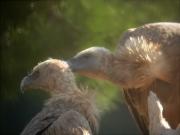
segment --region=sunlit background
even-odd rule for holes
[[[50,57],[63,59],[65,60],[71,57],[81,50],[93,46],[103,46],[113,51],[116,47],[116,45],[121,34],[129,28],[137,27],[146,23],[165,21],[180,22],[180,0],[44,0],[40,1],[30,0],[14,0],[10,1],[6,0],[0,2],[1,34],[1,80],[0,103],[0,134],[3,135],[9,134],[18,135],[35,114],[40,111],[43,106],[44,101],[49,97],[48,93],[39,90],[35,91],[28,91],[23,94],[20,91],[19,85],[21,80],[38,62],[43,61]],[[79,76],[77,76],[77,81],[78,85],[88,86],[90,90],[96,91],[97,98],[97,102],[102,111],[102,116],[100,126],[100,131],[99,135],[138,135],[139,133],[138,129],[126,106],[120,89],[110,83],[105,81],[95,80]]]

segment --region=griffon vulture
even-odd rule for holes
[[[169,124],[166,120],[163,115],[163,108],[161,103],[158,98],[156,94],[152,92],[150,92],[148,99],[148,106],[149,122],[149,127],[150,135],[179,135],[180,133],[180,123],[179,126],[175,129],[171,129],[171,128]]]
[[[148,125],[149,125],[148,111],[148,107],[147,102],[149,90],[153,89],[159,98],[164,108],[163,113],[164,116],[172,128],[176,128],[180,120],[180,23],[161,22],[159,23],[155,23],[147,24],[137,28],[130,29],[122,35],[117,47],[114,53],[107,49],[102,47],[92,47],[82,51],[77,54],[71,59],[68,62],[72,70],[73,71],[86,76],[99,79],[106,79],[123,88],[123,92],[130,111],[131,111],[140,129],[144,135],[148,135],[149,133]]]
[[[88,92],[84,90],[80,90],[76,85],[74,78],[74,76],[68,66],[66,62],[55,59],[50,59],[40,63],[32,69],[32,73],[22,79],[21,84],[21,89],[25,90],[28,89],[40,89],[48,91],[51,95],[51,98],[47,102],[41,112],[40,112],[30,121],[20,135],[88,135],[95,134],[98,129],[98,119],[99,115],[93,100],[92,96]]]

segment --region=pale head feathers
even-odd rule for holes
[[[59,66],[59,68],[61,68],[63,70],[68,70],[66,69],[71,70],[67,68],[69,68],[69,66],[66,61],[55,59],[50,58],[45,61],[41,62],[40,62],[32,69],[35,70],[42,67],[43,66],[50,64],[53,64]]]
[[[128,61],[134,61],[136,63],[152,63],[157,60],[158,57],[162,55],[162,52],[160,50],[160,45],[157,45],[159,44],[147,40],[142,36],[138,37],[130,37],[126,40],[125,45],[122,46],[121,45],[119,49],[122,51],[117,52],[118,57],[120,54],[120,58],[125,59]]]
[[[163,53],[161,51],[161,47],[159,44],[146,40],[147,39],[142,36],[138,36],[140,37],[128,37],[123,45],[118,45],[118,50],[116,50],[114,64],[114,69],[111,71],[115,71],[112,76],[118,76],[114,79],[118,80],[119,79],[118,83],[124,87],[129,88],[135,88],[146,87],[150,85],[153,81],[156,78],[160,78],[161,73],[160,69],[165,65],[165,61],[163,57]],[[119,72],[116,71],[120,70],[119,71]]]
[[[64,92],[69,91],[72,89],[77,89],[75,82],[75,78],[68,65],[65,61],[60,60],[56,59],[48,59],[48,60],[38,63],[39,64],[35,66],[30,74],[23,79],[22,82],[21,86],[24,87],[36,89],[42,89],[48,91],[52,93]]]

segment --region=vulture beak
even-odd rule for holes
[[[25,90],[30,88],[32,84],[32,80],[30,76],[25,76],[22,80],[20,86],[21,92],[24,93],[24,89]]]

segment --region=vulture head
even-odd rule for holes
[[[137,88],[149,85],[153,80],[154,79],[148,62],[143,62],[147,59],[143,59],[138,60],[137,55],[139,55],[139,52],[132,52],[134,53],[133,55],[130,51],[129,53],[129,49],[132,46],[128,47],[125,46],[120,49],[120,53],[115,54],[113,53],[109,50],[105,48],[101,47],[93,47],[83,50],[75,55],[74,57],[67,61],[72,71],[91,78],[108,80],[116,84],[125,88]],[[137,48],[131,48],[135,50]]]
[[[25,76],[21,82],[21,90],[32,89],[41,89],[52,92],[61,91],[65,90],[69,90],[72,88],[76,88],[75,82],[74,80],[74,76],[69,68],[67,63],[63,61],[55,59],[49,59],[45,61],[40,63],[34,67],[32,71],[29,75]]]
[[[96,78],[107,79],[108,75],[107,74],[108,62],[112,55],[110,51],[107,49],[103,47],[91,47],[89,48],[84,50],[78,53],[72,58],[69,61],[68,59],[68,63],[72,71],[89,77]]]

